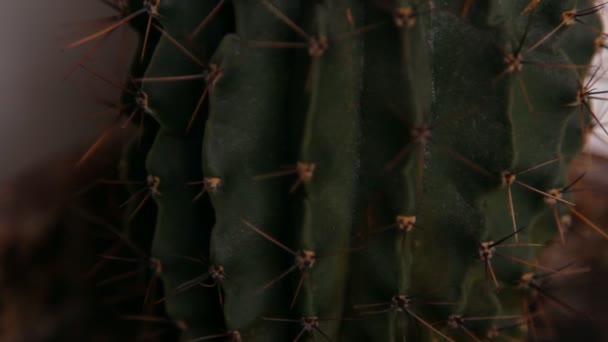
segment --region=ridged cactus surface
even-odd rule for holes
[[[150,253],[157,266],[154,275],[163,281],[164,298],[153,298],[182,330],[182,340],[273,341],[320,340],[335,341],[460,341],[503,340],[530,335],[542,321],[541,302],[577,310],[553,298],[544,283],[564,270],[545,267],[536,260],[544,245],[561,242],[570,217],[580,215],[566,195],[566,170],[594,120],[585,79],[602,30],[596,12],[601,8],[589,1],[559,0],[448,0],[432,1],[330,0],[308,1],[286,0],[147,0],[129,2],[129,13],[139,13],[140,48],[133,67],[137,98],[125,94],[125,101],[135,102],[145,124],[142,137],[135,137],[125,161],[127,178],[145,178],[157,207],[137,211],[128,223],[132,232],[155,229]],[[144,155],[147,174],[141,174]]]

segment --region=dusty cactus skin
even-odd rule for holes
[[[146,130],[147,147],[129,155],[136,168],[145,155],[147,175],[129,175],[153,179],[151,192],[158,209],[138,212],[134,220],[156,223],[151,255],[163,265],[157,270],[166,294],[159,301],[182,329],[184,342],[214,337],[231,341],[278,341],[324,339],[335,341],[482,340],[525,335],[535,325],[535,304],[542,295],[541,278],[557,271],[538,264],[536,258],[543,245],[563,241],[561,224],[554,218],[577,213],[564,190],[567,166],[580,148],[593,116],[581,89],[602,32],[595,5],[590,1],[469,1],[382,1],[336,0],[309,1],[265,0],[201,1],[149,0],[129,4],[132,14],[143,8],[151,20],[140,25],[142,47],[154,46],[142,54],[149,59],[139,89],[147,101],[138,101],[147,120],[155,121]],[[149,32],[161,32],[158,43],[148,46]],[[203,257],[202,264],[185,259]]]

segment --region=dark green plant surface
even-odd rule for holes
[[[162,298],[153,298],[181,328],[184,341],[206,340],[253,341],[329,340],[334,341],[461,341],[502,340],[534,334],[544,306],[553,305],[583,315],[570,305],[552,297],[548,283],[573,265],[554,270],[535,261],[544,244],[567,243],[563,235],[568,215],[582,218],[566,195],[566,171],[595,118],[588,101],[593,92],[585,81],[602,29],[592,1],[466,0],[453,1],[323,0],[319,1],[271,0],[196,1],[148,0],[129,2],[130,13],[137,13],[141,44],[133,66],[135,97],[126,93],[123,101],[135,102],[146,128],[134,141],[125,160],[126,179],[148,180],[148,193],[158,208],[133,206],[126,214],[133,239],[155,228],[150,251],[165,292]],[[597,229],[598,238],[608,236]]]

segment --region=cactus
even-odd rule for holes
[[[276,341],[323,339],[334,341],[468,340],[499,339],[534,334],[542,313],[540,302],[578,312],[575,307],[552,296],[544,283],[573,268],[551,269],[537,262],[543,245],[567,242],[564,232],[571,216],[581,219],[605,239],[608,235],[584,217],[567,198],[566,169],[597,117],[588,102],[593,93],[585,79],[602,33],[597,14],[602,5],[572,0],[460,1],[262,0],[205,1],[131,0],[123,22],[137,16],[141,42],[133,67],[134,87],[122,100],[135,104],[145,124],[143,147],[136,136],[128,154],[126,178],[145,178],[157,208],[126,213],[134,238],[155,226],[150,255],[159,263],[153,276],[161,278],[165,296],[154,299],[181,328],[183,340]],[[77,46],[102,35],[94,34],[71,45]],[[140,172],[144,156],[147,175]]]

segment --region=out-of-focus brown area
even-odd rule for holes
[[[594,222],[608,223],[608,156],[604,156],[589,154],[581,154],[573,163],[570,174],[570,179],[575,179],[584,174],[584,175],[575,187],[581,190],[574,193],[574,198],[577,205],[584,214]]]
[[[93,158],[78,170],[74,167],[80,152],[38,164],[16,177],[0,185],[0,341],[7,342],[72,341],[133,341],[133,329],[97,297],[94,284],[86,277],[92,265],[99,261],[95,252],[100,241],[95,235],[91,223],[75,213],[94,208],[96,213],[105,217],[111,222],[115,218],[119,218],[120,213],[113,213],[116,192],[107,187],[95,187],[80,196],[79,191],[88,187],[100,178],[116,179],[120,145],[108,144],[100,154],[105,158]]]
[[[0,182],[7,180],[23,170],[39,167],[42,160],[48,160],[49,155],[62,154],[77,145],[82,148],[91,143],[113,117],[111,113],[94,116],[90,114],[107,109],[97,101],[101,98],[117,102],[121,90],[96,78],[84,70],[75,67],[85,56],[90,55],[89,65],[117,84],[121,84],[126,77],[135,46],[133,31],[126,25],[109,34],[93,53],[89,53],[95,42],[72,49],[63,49],[66,45],[105,27],[113,21],[109,16],[116,14],[114,10],[99,0],[56,0],[52,1],[22,0],[18,1],[3,1],[2,18],[0,22],[0,43],[2,50],[0,57],[0,158]]]
[[[542,341],[608,341],[608,327],[605,323],[608,319],[608,297],[605,292],[608,287],[608,241],[592,229],[582,220],[574,217],[572,229],[566,235],[567,243],[563,247],[559,242],[552,245],[546,252],[543,264],[557,270],[567,265],[573,271],[553,278],[547,290],[556,300],[545,300],[545,307],[550,323]],[[584,174],[574,187],[573,197],[576,209],[601,229],[608,231],[608,158],[596,155],[582,154],[574,160],[569,179],[574,180]]]

